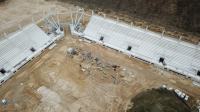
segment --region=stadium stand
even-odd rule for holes
[[[59,34],[51,36],[46,34],[42,29],[35,24],[30,24],[32,25],[29,25],[23,29],[17,32],[4,40],[0,41],[0,85],[10,78],[10,77],[14,75],[14,73],[18,70],[24,65],[35,57],[39,55],[44,49],[48,47],[59,38],[64,36],[64,32],[62,30]]]
[[[194,45],[189,43],[178,40],[159,34],[140,28],[128,25],[127,24],[102,17],[96,15],[92,15],[94,16],[91,16],[90,20],[83,33],[81,35],[80,32],[76,32],[76,30],[72,30],[72,33],[77,34],[88,39],[105,45],[106,46],[110,47],[123,52],[129,55],[136,57],[140,59],[154,64],[176,72],[187,76],[191,78],[196,81],[200,82],[200,48],[198,45]]]

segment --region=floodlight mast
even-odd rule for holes
[[[51,24],[49,25],[57,30],[60,29],[59,21],[59,17],[56,15],[58,14],[56,14],[51,11],[50,11],[46,18],[45,17],[45,21],[47,24]],[[56,20],[55,20],[53,16],[56,16]]]
[[[80,25],[80,22],[83,18],[85,12],[84,9],[78,9],[78,11],[76,13],[76,17],[74,22],[76,22],[71,24],[73,24],[74,28],[75,29],[79,29]],[[72,18],[72,22],[73,22],[73,16]],[[80,15],[78,18],[79,13]]]

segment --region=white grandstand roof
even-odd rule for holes
[[[164,58],[165,63],[166,63],[165,67],[166,67],[173,70],[183,74],[186,74],[190,76],[195,76],[195,78],[198,71],[199,69],[200,71],[200,48],[198,45],[194,45],[189,43],[180,41],[169,37],[163,37],[160,35],[156,33],[135,27],[131,27],[131,26],[108,19],[98,16],[93,16],[91,17],[89,22],[84,32],[83,32],[85,37],[91,40],[103,43],[108,46],[134,56],[150,62],[155,64],[162,65],[159,61],[160,58]],[[131,46],[130,51],[126,49]],[[101,42],[100,38],[102,37],[104,38]]]

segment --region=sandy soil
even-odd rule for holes
[[[131,98],[135,96],[139,93],[147,89],[160,87],[163,83],[171,87],[178,88],[188,94],[196,100],[200,98],[200,89],[192,85],[192,81],[186,79],[181,76],[178,76],[171,72],[168,72],[125,55],[121,53],[108,48],[103,47],[94,43],[88,43],[78,38],[72,38],[69,32],[69,29],[66,29],[66,35],[63,40],[59,41],[54,49],[48,50],[40,56],[22,68],[15,76],[0,87],[0,99],[6,98],[8,101],[8,105],[0,105],[0,112],[5,112],[3,111],[12,112],[14,111],[19,112],[122,112],[128,108],[129,108]],[[45,9],[52,7],[65,10],[70,7],[74,7],[73,5],[67,4],[67,8],[62,6],[56,2],[45,2],[41,0],[12,0],[6,5],[0,6],[0,13],[6,17],[0,16],[1,24],[0,22],[1,29],[3,24],[3,20],[8,22],[14,23],[16,17],[31,17],[35,12],[40,13]],[[66,54],[66,50],[71,47],[76,48],[79,53],[73,57]]]
[[[15,31],[19,30],[19,28],[31,23],[33,20],[36,21],[40,19],[49,12],[51,11],[49,10],[61,12],[65,11],[69,11],[69,9],[74,10],[72,9],[77,8],[73,5],[67,4],[60,4],[62,3],[51,1],[53,2],[47,2],[44,0],[8,0],[4,3],[1,3],[0,6],[0,37],[4,36],[4,32],[8,34]]]

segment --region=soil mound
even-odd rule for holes
[[[176,96],[174,92],[166,90],[167,89],[153,89],[141,93],[136,96],[136,97],[132,99],[133,105],[133,107],[127,112],[191,112],[190,108],[185,102],[181,100]]]

